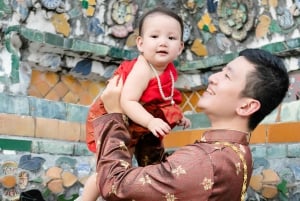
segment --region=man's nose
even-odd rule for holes
[[[209,84],[213,84],[217,83],[218,78],[218,74],[220,73],[215,73],[211,75],[208,77],[208,82]]]

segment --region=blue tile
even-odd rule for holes
[[[268,144],[267,146],[266,144],[267,150],[267,158],[285,158],[287,155],[287,145],[285,144]]]
[[[262,145],[250,145],[251,150],[252,154],[253,157],[262,158],[266,157],[267,155],[266,149],[267,151],[267,149],[265,144],[260,144]]]
[[[86,120],[87,115],[88,111],[88,107],[86,106],[82,106],[74,104],[66,104],[66,109],[67,117],[66,119],[67,121],[76,122],[84,123]]]
[[[29,105],[28,98],[25,96],[21,96],[5,94],[6,93],[0,93],[0,98],[1,102],[0,107],[0,112],[3,113],[16,114],[20,115],[24,115],[28,116],[30,112],[29,111]]]
[[[30,115],[34,117],[39,117],[56,119],[65,120],[66,118],[66,104],[62,102],[58,102],[50,101],[42,99],[34,98],[35,97],[31,97],[29,98],[30,102]]]

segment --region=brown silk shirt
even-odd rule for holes
[[[103,198],[108,201],[113,200],[144,201],[240,201],[243,182],[244,180],[244,164],[247,168],[246,181],[248,186],[252,171],[252,160],[251,153],[249,148],[246,134],[241,132],[230,130],[211,130],[204,133],[202,139],[192,144],[178,149],[163,162],[156,165],[151,165],[144,167],[132,167],[132,153],[126,148],[130,141],[130,136],[125,125],[122,114],[115,113],[102,116],[95,120],[95,130],[97,146],[97,185]]]

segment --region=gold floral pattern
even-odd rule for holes
[[[112,191],[108,194],[112,194],[116,195],[117,194],[117,190],[115,185],[112,185],[111,190]]]
[[[138,180],[143,184],[141,185],[150,184],[152,183],[152,182],[148,174],[143,177]]]
[[[217,150],[222,150],[222,147],[220,146],[215,146],[214,148]]]
[[[238,176],[241,171],[241,162],[240,164],[239,162],[235,164],[236,168],[236,173]]]
[[[178,199],[179,198],[176,198],[174,194],[167,193],[165,196],[166,200],[167,201],[174,201]]]
[[[171,170],[173,171],[171,172],[177,176],[181,175],[182,174],[186,174],[186,170],[181,167],[181,165],[179,166],[175,169]]]
[[[239,145],[240,152],[241,151],[244,155],[246,152],[246,151],[244,147],[245,146]]]
[[[121,166],[123,166],[126,170],[130,165],[127,161],[121,160],[120,159]]]
[[[204,190],[208,190],[212,189],[213,184],[214,184],[211,179],[209,179],[206,177],[205,177],[202,183],[202,184],[204,188]]]
[[[124,151],[128,151],[127,146],[126,146],[124,141],[121,141],[119,145],[119,148]]]

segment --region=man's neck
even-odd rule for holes
[[[244,120],[246,119],[239,120],[235,119],[236,120],[229,119],[231,120],[225,120],[223,119],[218,121],[214,120],[211,121],[211,129],[223,129],[234,130],[246,133],[249,133],[250,131],[248,127],[248,122]]]

